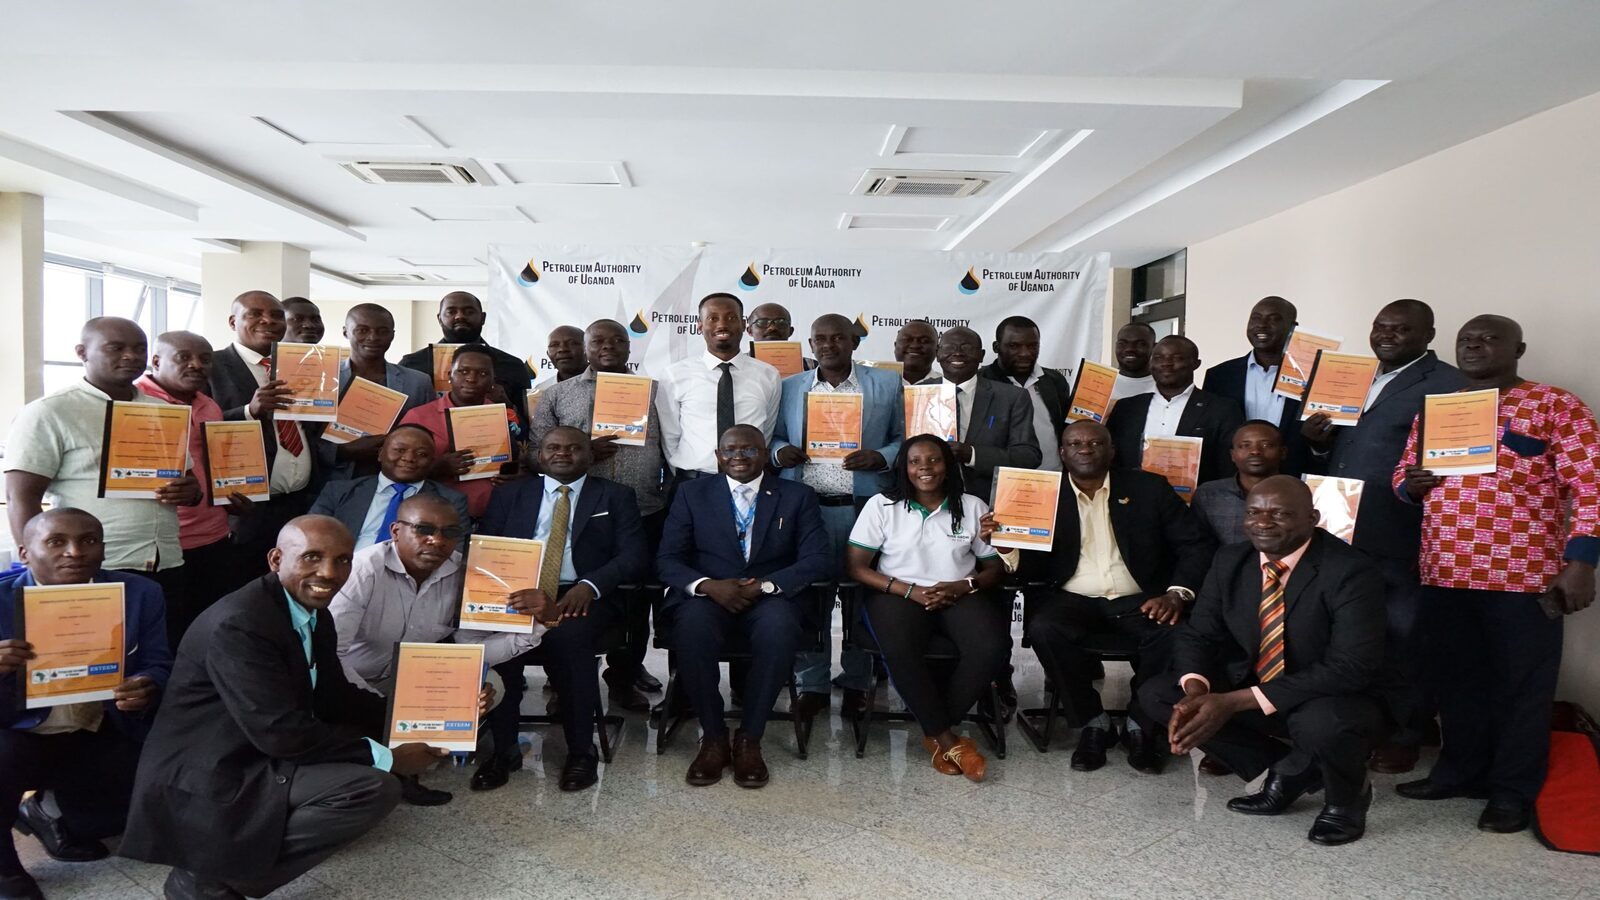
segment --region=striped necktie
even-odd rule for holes
[[[556,489],[559,495],[554,507],[548,534],[544,546],[544,554],[540,567],[539,588],[552,601],[557,599],[570,517],[570,498],[571,486],[559,485]]]
[[[278,440],[279,446],[291,455],[297,457],[305,450],[297,421],[286,421],[275,418],[275,428]],[[271,378],[272,362],[270,356],[260,360],[260,365],[269,370],[269,381]]]
[[[1281,675],[1285,665],[1284,619],[1285,611],[1284,596],[1285,592],[1284,577],[1289,567],[1280,561],[1269,561],[1263,565],[1264,577],[1259,613],[1261,636],[1255,670],[1259,682],[1264,684]]]

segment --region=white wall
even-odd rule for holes
[[[1250,306],[1263,295],[1279,293],[1297,304],[1303,325],[1341,335],[1364,352],[1372,315],[1388,300],[1412,296],[1431,303],[1439,320],[1435,350],[1453,363],[1453,335],[1460,325],[1477,313],[1501,313],[1521,321],[1529,348],[1520,370],[1523,377],[1564,386],[1600,407],[1600,369],[1594,357],[1595,335],[1600,332],[1600,304],[1592,297],[1600,283],[1600,94],[1533,117],[1344,190],[1188,248],[1187,329],[1209,365],[1246,351],[1243,331]],[[1561,695],[1600,711],[1600,656],[1591,649],[1600,637],[1600,608],[1568,620]]]

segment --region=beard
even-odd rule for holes
[[[482,343],[482,328],[473,328],[469,326],[463,326],[455,329],[442,329],[443,335],[443,343]]]

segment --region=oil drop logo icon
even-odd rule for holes
[[[520,283],[526,286],[531,286],[540,281],[541,275],[531,259],[518,274],[517,278]]]
[[[628,325],[628,330],[631,335],[636,336],[643,336],[649,332],[649,325],[643,315],[643,311],[641,308],[635,315]]]
[[[970,266],[968,271],[961,279],[958,284],[958,289],[962,294],[971,295],[977,293],[980,288],[982,283]]]
[[[870,332],[864,318],[864,314],[859,313],[852,327],[852,333],[858,340],[866,338]]]
[[[741,290],[750,291],[754,290],[760,285],[761,281],[760,277],[755,270],[752,262],[738,280],[738,284]]]

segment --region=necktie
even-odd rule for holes
[[[969,402],[964,388],[956,387],[957,420],[957,441],[965,440],[968,429],[966,408]]]
[[[399,509],[405,498],[405,491],[408,486],[400,483],[395,483],[389,486],[393,492],[374,538],[375,544],[390,540],[390,528],[397,518]]]
[[[714,437],[715,442],[720,442],[722,434],[735,425],[735,413],[732,370],[732,363],[724,362],[717,366],[721,371],[718,387],[717,400],[717,433]]]
[[[747,562],[750,556],[750,528],[753,521],[753,488],[747,484],[738,486],[735,492],[735,503],[736,525],[743,555]]]
[[[570,517],[570,485],[560,485],[556,488],[559,495],[554,507],[549,531],[544,547],[544,555],[541,563],[539,587],[552,601],[557,599]]]
[[[1259,611],[1261,637],[1255,669],[1259,682],[1264,684],[1281,675],[1285,664],[1284,619],[1285,608],[1283,576],[1289,568],[1280,561],[1270,561],[1265,564],[1265,574]]]
[[[303,443],[297,423],[292,421],[274,420],[279,446],[291,455],[297,457],[303,452]],[[270,374],[271,360],[264,356],[260,362],[261,366],[268,369]]]

